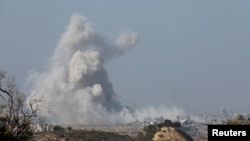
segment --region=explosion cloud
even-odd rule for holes
[[[160,112],[153,108],[145,109],[141,111],[137,110],[132,111],[122,105],[118,99],[116,93],[114,92],[112,83],[109,81],[107,73],[104,67],[104,64],[113,58],[121,56],[125,54],[127,50],[131,48],[137,44],[139,40],[137,33],[131,31],[122,33],[113,41],[109,41],[102,36],[94,29],[93,25],[87,18],[80,15],[74,14],[71,18],[70,22],[65,32],[61,37],[56,48],[49,61],[48,70],[43,73],[33,73],[31,82],[34,84],[30,97],[35,94],[39,96],[43,95],[50,104],[51,104],[52,112],[48,113],[43,113],[48,119],[57,124],[89,124],[118,123],[128,121],[133,121],[137,118],[141,117],[145,117],[149,114],[169,114],[171,110],[162,109]],[[173,110],[179,113],[178,108]]]

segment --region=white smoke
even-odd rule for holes
[[[170,115],[175,116],[184,112],[178,109],[154,108],[149,108],[141,110],[136,109],[132,110],[122,105],[118,99],[116,94],[113,90],[113,85],[109,80],[104,65],[106,62],[115,57],[123,55],[126,51],[134,46],[139,41],[137,33],[131,32],[122,32],[113,42],[106,39],[97,32],[87,18],[79,15],[74,14],[71,18],[70,22],[65,32],[62,36],[53,54],[49,61],[49,66],[47,71],[43,73],[33,73],[30,81],[35,85],[32,89],[31,96],[35,94],[39,96],[43,95],[46,98],[47,102],[51,104],[52,112],[48,113],[43,113],[48,119],[57,124],[100,124],[130,122],[136,119],[142,119],[149,116],[156,115],[154,116],[161,115],[161,116]]]

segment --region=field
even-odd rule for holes
[[[61,126],[65,128],[70,127],[72,127],[73,130],[82,130],[93,131],[91,130],[99,131],[110,132],[119,134],[124,135],[128,135],[132,137],[134,137],[138,135],[138,133],[143,132],[143,126],[133,125],[112,125],[114,126],[110,125],[63,125]]]
[[[144,133],[143,128],[143,126],[135,125],[112,125],[114,126],[108,125],[62,125],[60,126],[66,129],[71,126],[72,130],[71,131],[55,132],[57,131],[51,132],[43,132],[37,133],[36,132],[34,141],[43,141],[47,140],[56,141],[62,140],[67,141],[89,140],[96,141],[101,139],[101,141],[111,141],[115,140],[124,141],[135,141],[135,137],[140,133]],[[195,141],[207,141],[207,139],[205,138],[200,138],[192,136],[191,136],[194,140]]]

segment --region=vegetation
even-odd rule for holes
[[[234,118],[227,121],[227,124],[230,125],[250,125],[250,115],[246,115],[240,114],[238,115]]]
[[[168,127],[176,127],[176,128],[181,126],[180,122],[173,122],[170,120],[166,120],[162,123],[160,123],[156,125],[160,128],[165,126]]]
[[[26,99],[25,95],[21,92],[18,89],[16,85],[15,80],[13,76],[9,76],[6,72],[0,71],[0,140],[12,141],[13,140],[24,140],[28,138],[32,135],[31,126],[30,126],[32,122],[33,119],[38,119],[38,115],[37,114],[39,109],[38,104],[38,103],[42,102],[42,98],[40,99],[33,99],[28,102],[28,104],[25,103]]]
[[[39,132],[34,134],[37,134],[33,140],[48,141],[56,141],[60,140],[71,141],[135,141],[130,136],[126,135],[122,135],[110,132],[98,131],[93,131],[79,130],[75,130],[72,132],[67,132],[63,131],[55,132],[47,132],[45,135]]]
[[[72,127],[67,127],[68,132],[69,131],[72,131]]]
[[[151,139],[154,141],[174,141],[172,140],[177,141],[193,141],[193,139],[188,135],[184,132],[177,128],[171,127],[162,127],[160,131],[158,131],[155,133],[153,138]]]
[[[62,127],[58,125],[57,125],[53,127],[53,131],[57,132],[58,131],[64,131],[66,130]]]
[[[144,130],[145,134],[141,133],[139,133],[137,137],[134,139],[137,141],[148,141],[152,140],[152,139],[157,131],[161,131],[159,130],[163,127],[170,127],[177,128],[181,126],[182,125],[178,122],[173,122],[170,120],[166,120],[162,123],[160,123],[155,125],[151,125],[144,127]]]

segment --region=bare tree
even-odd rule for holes
[[[26,101],[26,96],[18,90],[14,77],[9,75],[5,72],[4,71],[0,71],[0,140],[23,140],[32,135],[31,126],[30,126],[33,120],[38,118],[39,104],[43,101],[43,97],[36,99],[31,99],[27,104]]]

